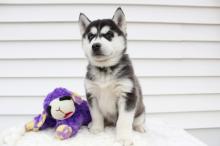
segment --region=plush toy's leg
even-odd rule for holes
[[[41,126],[42,127],[46,120],[46,114],[41,114],[37,116],[34,118],[35,119],[29,122],[25,125],[25,130],[28,131],[33,131],[31,130],[36,131],[40,130]]]
[[[25,130],[28,131],[37,131],[45,129],[49,127],[54,127],[56,124],[56,120],[53,119],[47,116],[45,112],[43,112],[43,113],[35,117],[32,121],[28,122],[25,126]]]
[[[25,130],[26,132],[31,131],[34,129],[34,123],[35,125],[34,121],[31,121],[25,124]]]
[[[73,130],[70,126],[66,125],[61,125],[57,127],[56,132],[56,136],[55,134],[56,138],[57,138],[61,140],[67,139],[71,137],[73,132]]]

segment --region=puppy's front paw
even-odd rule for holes
[[[121,146],[133,146],[134,144],[132,140],[130,139],[123,139],[117,138],[117,141],[123,145]]]
[[[95,125],[91,125],[90,129],[89,130],[91,133],[96,134],[100,133],[104,131],[104,127]]]

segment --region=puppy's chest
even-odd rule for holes
[[[119,97],[122,92],[119,88],[120,84],[118,80],[113,78],[111,75],[106,75],[108,76],[100,76],[93,82],[94,84],[95,91],[94,93],[97,99],[99,106],[103,113],[104,114],[108,115],[109,114],[114,114],[116,113],[117,103]]]
[[[108,99],[109,100],[115,101],[118,98],[124,95],[125,91],[126,93],[129,87],[130,89],[130,83],[129,79],[121,79],[117,78],[114,74],[108,73],[101,73],[103,72],[95,74],[95,79],[89,83],[91,84],[91,85],[94,90],[92,91],[95,96],[100,100],[102,100],[102,99],[106,101]],[[105,99],[106,97],[107,99]]]
[[[115,78],[111,75],[106,74],[108,75],[106,75],[100,74],[98,75],[97,75],[95,80],[93,82],[95,85],[98,91],[97,91],[100,96],[104,94],[107,96],[116,96],[116,90],[119,83],[118,83],[117,79],[113,79]]]
[[[117,102],[119,98],[124,92],[122,89],[122,82],[121,80],[116,78],[115,76],[110,73],[109,74],[101,72],[97,72],[93,75],[95,76],[94,80],[91,80],[87,82],[87,90],[96,98],[97,98],[98,105],[102,113],[105,117],[113,116],[117,115]]]
[[[114,74],[108,73],[110,74],[99,72],[98,74],[96,71],[95,78],[93,81],[89,81],[87,86],[88,88],[87,89],[91,94],[97,98],[99,108],[103,114],[103,115],[108,116],[115,116],[117,113],[117,102],[120,97],[125,96],[126,92],[128,92],[130,91],[132,87],[131,82],[129,79],[120,79],[116,78]]]

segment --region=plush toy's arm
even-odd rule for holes
[[[56,130],[56,137],[62,140],[76,135],[78,131],[83,124],[83,115],[82,117],[81,113],[75,113],[74,118],[69,119],[65,120],[58,124],[58,126]]]
[[[78,131],[83,124],[83,119],[84,121],[83,116],[80,112],[79,114],[77,114],[71,124],[71,127],[73,130],[72,134],[73,136],[77,134]]]
[[[54,127],[56,124],[56,120],[53,119],[48,116],[47,115],[44,111],[43,113],[35,117],[32,121],[28,122],[25,126],[26,131],[37,131],[45,129],[50,127]]]

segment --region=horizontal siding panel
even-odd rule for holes
[[[179,24],[160,24],[156,23],[152,24],[146,23],[128,23],[128,39],[131,40],[172,40],[181,41],[179,40],[185,41],[189,40],[194,41],[220,41],[220,25],[195,25],[183,24],[185,25]],[[78,24],[76,23],[0,23],[0,34],[1,32],[0,39],[1,41],[14,40],[79,40],[80,38]]]
[[[145,99],[146,111],[152,113],[175,112],[185,112],[204,111],[216,111],[220,110],[220,94],[207,94],[189,95],[185,94],[187,95],[171,95],[149,96],[145,96]]]
[[[144,101],[146,108],[146,112],[149,113],[160,113],[185,112],[206,111],[215,111],[220,110],[220,94],[209,94],[205,95],[172,95],[150,96],[144,96]],[[0,115],[5,115],[24,114],[22,115],[29,114],[27,115],[40,113],[43,109],[43,104],[44,96],[39,97],[35,97],[29,96],[31,97],[0,97],[0,104],[1,102],[0,111]],[[10,108],[12,107],[17,107],[15,108]]]
[[[151,95],[172,94],[192,94],[215,93],[219,93],[220,89],[220,77],[151,77],[147,78],[140,78],[140,80],[143,90],[144,95]],[[0,78],[0,96],[14,96],[45,95],[51,90],[56,87],[60,87],[60,86],[68,88],[79,93],[84,93],[84,85],[83,78],[71,78],[65,77],[67,78]]]
[[[114,12],[118,5],[73,5],[67,4],[69,5],[0,5],[0,22],[57,22],[78,21],[78,16],[80,12],[87,14],[90,19],[93,20],[100,18],[111,18]],[[220,8],[212,8],[202,7],[198,8],[192,7],[181,7],[161,6],[157,6],[143,5],[139,6],[133,5],[122,5],[123,11],[125,12],[127,20],[130,22],[150,22],[173,23],[181,23],[216,24],[220,24]],[[101,14],[100,11],[106,12]]]
[[[193,112],[187,113],[189,112],[183,113],[168,113],[152,114],[148,114],[146,115],[150,118],[159,118],[171,125],[180,127],[181,128],[188,129],[205,128],[215,128],[220,127],[220,111],[215,111],[217,112]]]
[[[40,114],[43,110],[43,102],[44,98],[40,98],[26,97],[1,97],[0,100],[1,104],[0,108],[2,111],[1,110],[0,115],[16,115],[23,114],[23,115],[27,114],[31,115],[32,114]],[[12,107],[17,107],[15,108],[10,108]]]
[[[29,59],[30,60],[0,60],[0,66],[3,70],[2,69],[0,73],[0,77],[84,77],[86,72],[86,67],[89,62],[85,59],[62,59],[56,60],[52,59],[48,60],[48,59],[33,60]],[[137,75],[142,77],[171,76],[171,77],[176,76],[220,76],[220,60],[171,60],[165,59],[167,60],[151,59],[133,59],[133,64]]]
[[[128,41],[128,52],[131,57],[134,58],[150,59],[152,58],[171,59],[169,58],[182,59],[213,59],[220,58],[220,42],[184,42],[178,41],[180,42],[164,41]],[[0,42],[0,59],[27,59],[31,58],[36,59],[43,58],[47,59],[56,58],[85,58],[84,52],[81,48],[81,41],[20,41],[16,42],[10,41],[12,42]]]
[[[204,0],[181,0],[183,1],[173,0],[147,0],[149,1],[143,0],[135,0],[137,1],[129,0],[125,0],[127,1],[121,0],[104,0],[106,1],[100,0],[94,0],[89,2],[88,0],[52,0],[54,1],[46,0],[20,0],[16,1],[12,0],[9,0],[1,2],[3,4],[115,4],[138,5],[162,5],[181,6],[194,6],[214,7],[218,7],[220,6],[220,2],[217,0],[208,0],[210,1]]]
[[[169,113],[151,114],[147,114],[147,116],[146,120],[148,120],[150,118],[156,118],[160,119],[164,121],[168,124],[174,126],[175,126],[186,129],[208,128],[215,128],[220,127],[220,112],[192,112],[190,113]],[[35,115],[10,115],[4,116],[6,115],[0,115],[0,119],[2,123],[6,123],[4,125],[4,127],[0,127],[1,128],[7,127],[11,127],[13,125],[23,124],[26,122],[31,120],[34,116]],[[16,124],[15,122],[16,120]]]

